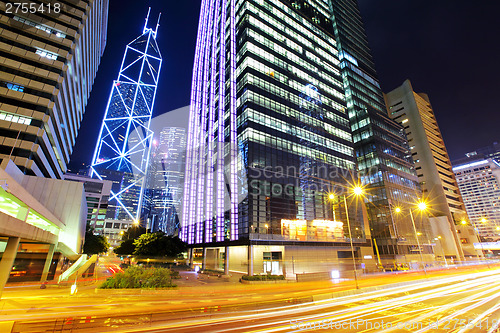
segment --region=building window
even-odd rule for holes
[[[37,49],[35,53],[43,57],[53,60],[57,60],[58,55],[56,54],[43,49]]]
[[[3,120],[11,122],[18,123],[22,124],[29,125],[31,124],[31,120],[30,118],[22,117],[17,115],[13,115],[8,113],[2,112],[0,110],[0,120]]]

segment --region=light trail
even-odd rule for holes
[[[376,311],[389,310],[420,301],[465,292],[469,289],[475,287],[489,290],[484,293],[491,292],[493,284],[500,284],[492,272],[481,273],[469,274],[465,276],[443,279],[448,283],[456,282],[456,285],[442,287],[412,295],[408,295],[380,302],[358,306],[354,307],[320,314],[298,317],[296,313],[317,311],[348,304],[354,302],[366,301],[371,299],[419,289],[428,288],[440,284],[444,284],[444,281],[431,281],[413,286],[396,287],[383,291],[377,291],[359,295],[337,298],[333,304],[331,299],[314,302],[304,303],[299,306],[293,305],[269,309],[261,311],[243,311],[250,314],[243,314],[236,316],[198,320],[190,320],[175,324],[154,326],[158,328],[169,329],[193,328],[206,330],[208,327],[222,323],[244,325],[231,329],[224,329],[225,332],[259,329],[255,332],[267,332],[290,331],[290,319],[270,321],[263,325],[275,327],[262,329],[263,324],[257,324],[248,325],[248,321],[255,321],[263,318],[282,317],[286,316],[295,320],[307,323],[307,321],[325,319],[347,320],[355,316],[367,315]],[[471,278],[476,278],[476,281],[462,281]],[[496,286],[495,290],[500,288]]]
[[[161,306],[171,305],[173,301],[157,300],[154,295],[140,299],[124,296],[124,302],[115,300],[111,303],[102,303],[96,304],[92,297],[79,299],[80,303],[88,300],[91,304],[79,304],[68,309],[61,304],[56,307],[47,307],[45,313],[29,313],[15,316],[31,321],[38,320],[47,322],[53,319],[46,319],[56,314],[60,318],[64,316],[92,315],[97,317],[95,326],[93,330],[102,331],[110,329],[126,332],[176,330],[183,331],[197,330],[205,332],[216,331],[230,332],[235,331],[243,331],[274,332],[291,330],[290,320],[306,323],[316,320],[347,321],[358,318],[368,321],[372,321],[393,316],[407,316],[404,318],[414,318],[425,315],[429,318],[431,312],[439,309],[444,312],[450,306],[442,305],[429,307],[421,302],[430,301],[437,303],[439,298],[457,296],[465,298],[455,303],[455,306],[468,306],[471,302],[485,301],[485,304],[493,299],[489,296],[482,296],[500,289],[500,281],[496,278],[500,270],[488,271],[419,282],[407,285],[392,286],[388,288],[334,298],[334,293],[308,295],[314,300],[298,304],[278,305],[274,302],[285,302],[286,299],[253,302],[251,294],[233,304],[223,304],[229,298],[213,299],[204,307],[214,308],[214,302],[218,309],[207,313],[200,313],[200,305],[185,304],[191,308],[175,310],[167,310]],[[135,314],[129,311],[115,309],[116,306],[136,305],[140,302],[143,312]],[[473,298],[464,296],[472,289],[477,293]],[[417,310],[407,308],[414,304],[425,307]],[[272,305],[263,309],[256,310],[254,307]],[[379,314],[376,319],[368,317]],[[224,327],[224,329],[214,329],[217,327]],[[399,312],[392,315],[392,311]],[[237,315],[232,311],[238,311]]]

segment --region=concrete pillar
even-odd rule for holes
[[[42,284],[44,282],[48,279],[47,278],[52,261],[55,248],[55,244],[50,244],[49,247],[48,253],[46,258],[42,274],[40,282],[41,280]]]
[[[0,297],[10,275],[11,270],[17,254],[17,250],[19,245],[20,239],[19,237],[9,237],[6,247],[1,259],[0,264]]]
[[[194,260],[193,255],[194,249],[192,248],[190,248],[188,252],[188,263],[189,267],[191,267],[192,269],[193,263],[193,258]]]
[[[224,271],[224,275],[229,275],[229,248],[227,245],[225,248],[225,254]]]
[[[202,270],[205,270],[206,268],[207,253],[207,249],[205,246],[203,249],[203,255],[202,266]]]
[[[251,276],[254,274],[253,259],[253,245],[249,245],[248,248],[248,275]]]

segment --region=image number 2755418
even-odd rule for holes
[[[5,2],[5,13],[10,14],[26,14],[30,13],[35,14],[60,14],[62,6],[61,3],[53,1],[55,2],[46,2],[40,4],[19,2]]]

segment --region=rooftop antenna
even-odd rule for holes
[[[148,13],[146,18],[145,23],[143,30],[143,34],[144,33],[148,30],[147,26],[149,18],[149,14],[150,14],[151,7],[148,8]]]
[[[158,27],[160,26],[159,22],[160,22],[161,15],[161,11],[159,14],[157,23],[156,28],[154,32],[154,38],[156,38]]]

